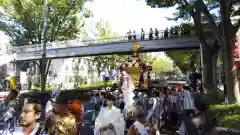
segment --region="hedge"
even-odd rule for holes
[[[112,87],[115,83],[117,87],[118,85],[118,84],[114,82],[98,82],[100,83],[93,84],[89,84],[81,85],[77,88],[74,89],[78,89],[81,90],[84,89],[96,89],[104,87]],[[46,91],[50,91],[54,88],[52,87],[46,87],[46,89],[45,87]],[[42,89],[39,87],[37,87],[32,90],[36,91],[40,91]]]
[[[240,130],[240,105],[234,104],[230,104],[232,105],[215,105],[210,107],[210,113],[218,119],[222,127],[226,127]]]
[[[94,84],[90,84],[80,85],[79,88],[94,88],[92,89],[97,88],[108,87],[112,87],[115,83],[116,82],[101,82]]]
[[[35,91],[41,91],[41,88],[39,87],[35,87],[35,88],[31,90]],[[45,91],[50,91],[54,88],[52,87],[47,87],[46,86]]]

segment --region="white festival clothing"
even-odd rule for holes
[[[120,109],[119,109],[114,106],[113,105],[111,109],[110,109],[107,107],[101,108],[100,112],[95,121],[94,134],[95,135],[124,135],[125,127],[125,122],[121,113]],[[100,132],[100,129],[105,126],[107,126],[111,123],[114,126],[113,130],[109,129],[108,129],[104,131]]]
[[[125,104],[124,109],[130,112],[131,111],[133,111],[134,107],[134,95],[133,91],[135,88],[132,82],[132,79],[130,75],[124,71],[123,74],[123,84],[121,88],[123,92],[123,99]]]

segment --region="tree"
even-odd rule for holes
[[[166,73],[174,71],[173,70],[173,64],[169,61],[162,59],[158,59],[154,61],[153,60],[152,67],[153,72],[160,73]]]
[[[1,23],[4,24],[1,28],[6,34],[12,38],[13,45],[18,46],[26,45],[26,43],[33,44],[41,44],[43,41],[43,37],[42,33],[43,27],[43,0],[1,0],[0,3],[2,10],[1,14],[5,15],[0,17]],[[47,40],[50,42],[66,40],[74,39],[78,37],[84,25],[84,18],[89,17],[90,11],[84,8],[84,4],[85,0],[72,0],[68,1],[64,0],[49,0],[48,9],[49,7],[48,20],[49,18],[47,33]],[[46,70],[41,70],[46,72],[42,74],[46,77],[41,79],[42,85],[44,87],[46,82],[49,66],[52,60],[48,60],[47,64],[45,63],[41,63],[48,66],[45,66]],[[40,62],[37,64],[40,66]]]
[[[224,61],[225,80],[227,89],[228,99],[231,103],[235,102],[240,103],[239,89],[234,88],[236,81],[236,71],[233,70],[234,65],[233,56],[233,51],[234,41],[236,33],[240,26],[240,19],[237,19],[236,22],[237,23],[231,22],[231,17],[236,17],[240,12],[240,1],[236,0],[218,0],[220,1],[214,0],[207,1],[201,0],[185,0],[181,1],[175,0],[166,1],[154,0],[147,0],[147,4],[153,7],[168,7],[177,6],[178,12],[174,14],[174,19],[177,20],[180,18],[183,19],[193,19],[196,28],[196,32],[201,43],[201,47],[203,52],[203,59],[204,79],[208,79],[210,77],[210,80],[204,80],[205,86],[208,90],[212,90],[214,87],[209,84],[213,82],[213,77],[208,75],[214,75],[207,70],[212,69],[210,60],[214,56],[211,54],[216,54],[216,42],[220,45],[221,49],[224,50],[223,55],[224,58],[223,63]],[[205,34],[204,27],[206,24],[213,33],[215,42],[210,43],[208,38]],[[220,19],[216,20],[216,13],[211,11],[220,7]],[[207,19],[203,21],[203,18]]]
[[[146,62],[151,63],[156,60],[157,60],[157,56],[154,56],[150,53],[142,53],[142,55],[141,53],[142,57]]]
[[[198,58],[197,52],[186,50],[188,51],[183,51],[179,50],[181,51],[167,51],[165,52],[167,56],[171,58],[174,62],[180,69],[182,72],[186,73],[188,71],[192,71],[197,67],[194,65],[198,65],[198,61],[197,56]],[[184,30],[179,32],[190,32],[192,34],[196,33],[196,30],[193,24],[191,23],[183,23],[178,26],[176,26],[177,29]]]
[[[93,59],[95,64],[98,71],[99,76],[101,75],[99,74],[105,70],[107,70],[111,78],[112,76],[113,78],[112,74],[112,70],[117,69],[122,59],[126,58],[126,57],[115,54],[111,55],[94,56]],[[102,20],[100,20],[96,25],[96,27],[99,33],[100,39],[101,37],[104,41],[105,42],[111,42],[113,36],[115,36],[115,34],[111,29],[110,25],[106,22]]]
[[[102,72],[106,69],[107,69],[108,64],[109,60],[110,57],[106,55],[104,56],[95,56],[93,57],[93,61],[96,66],[98,72],[99,78],[101,73]],[[109,24],[101,19],[96,25],[96,27],[99,33],[100,38],[105,38],[112,37],[112,32],[110,27]],[[108,40],[107,38],[106,40]]]
[[[186,73],[186,72],[191,70],[192,69],[191,65],[193,65],[197,64],[197,60],[195,56],[195,58],[193,62],[194,62],[194,63],[190,65],[190,58],[191,58],[193,53],[190,51],[170,51],[166,52],[167,56],[171,58],[173,60],[177,67],[179,67],[182,72]]]

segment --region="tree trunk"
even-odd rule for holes
[[[223,34],[222,43],[221,41],[223,48],[223,57],[225,77],[226,86],[227,90],[228,102],[231,103],[236,103],[234,102],[240,103],[240,95],[237,81],[237,75],[235,67],[234,56],[234,49],[233,51],[235,35],[236,33],[233,32],[233,28],[230,17],[229,1],[224,0],[220,0],[220,8],[222,27],[222,36]]]
[[[212,57],[212,62],[213,76],[213,82],[214,90],[219,90],[217,89],[218,83],[217,79],[218,81],[217,71],[217,65],[218,53],[214,53]]]
[[[46,63],[45,61],[41,59],[40,62],[40,75],[41,73],[40,78],[40,83],[41,91],[45,90],[46,80],[45,82],[45,77]]]
[[[28,76],[27,74],[27,90],[31,90],[32,86],[32,77],[31,72]]]
[[[225,42],[224,47],[225,45],[225,51],[223,53],[223,62],[224,66],[225,80],[227,92],[228,102],[231,103],[236,103],[234,102],[240,103],[239,89],[237,81],[237,77],[236,70],[234,68],[235,65],[233,57],[233,51],[232,53],[233,48],[233,44],[231,44],[231,41],[227,41],[229,42]]]
[[[41,83],[41,90],[45,90],[47,77],[49,69],[51,62],[51,60],[49,60],[45,63],[46,62],[40,62],[41,75],[41,79],[40,77],[41,81],[40,80]]]
[[[203,84],[205,88],[206,88],[208,92],[213,92],[215,91],[214,87],[213,76],[213,65],[212,56],[211,47],[208,46],[210,45],[203,45],[201,44],[202,49],[203,53],[202,56],[203,54],[202,58],[203,58],[202,64],[203,68]]]
[[[99,68],[97,69],[98,73],[98,82],[101,81],[101,72],[102,72]]]

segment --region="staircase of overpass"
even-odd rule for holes
[[[62,41],[61,42],[47,43],[47,50],[46,54],[48,59],[54,59],[63,58],[76,57],[87,56],[100,55],[115,54],[113,53],[122,54],[129,54],[132,50],[133,44],[137,42],[141,47],[143,52],[153,52],[171,50],[176,50],[183,49],[181,50],[192,49],[197,49],[200,47],[200,43],[197,37],[192,35],[170,36],[164,36],[164,32],[160,32],[159,37],[151,40],[148,39],[148,34],[145,34],[145,40],[140,40],[140,34],[137,34],[135,39],[128,40],[128,36],[106,38],[102,39],[82,41],[78,40]],[[28,61],[37,60],[41,58],[42,54],[42,44],[27,45],[20,47],[13,47],[8,51],[8,55],[14,56],[14,61]]]

